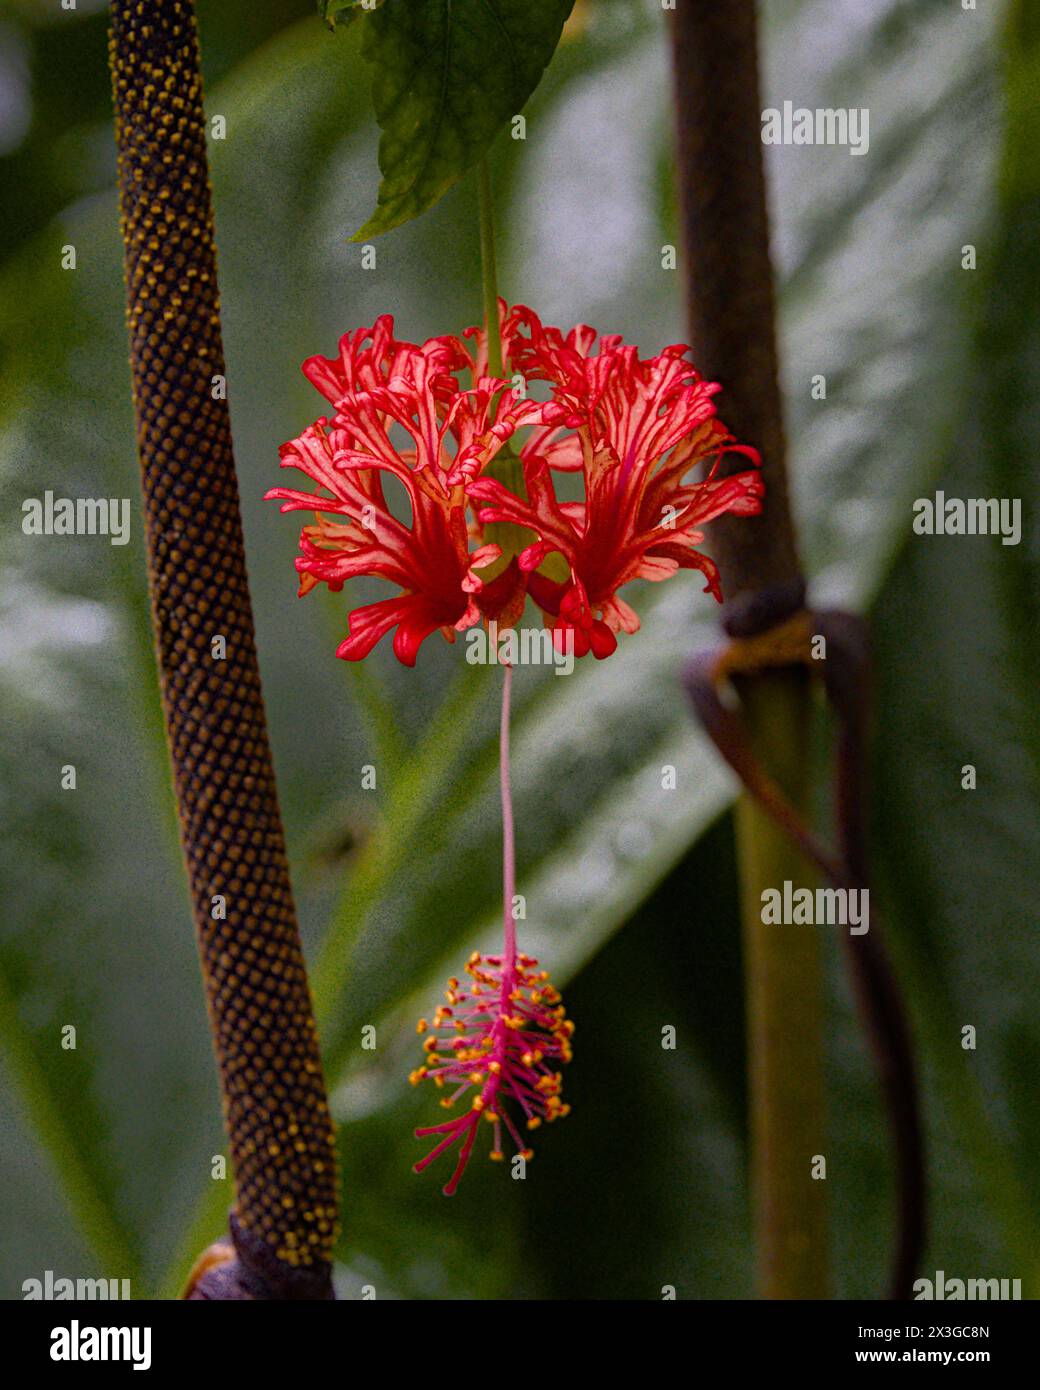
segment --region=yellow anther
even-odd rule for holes
[[[417,1023],[416,1028],[417,1034],[421,1035],[427,1032],[429,1026],[425,1018],[420,1018]]]
[[[482,1097],[478,1095],[473,1100],[472,1105],[472,1109],[479,1112],[484,1110],[485,1103]]]

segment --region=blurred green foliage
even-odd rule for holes
[[[657,1297],[746,1297],[752,1288],[746,1199],[742,996],[728,778],[688,720],[677,679],[682,654],[712,639],[715,616],[692,580],[644,590],[636,599],[645,626],[609,660],[564,679],[526,669],[517,681],[515,777],[526,946],[554,969],[578,1025],[569,1121],[546,1135],[523,1184],[476,1162],[453,1202],[410,1170],[429,1099],[408,1088],[416,1016],[495,925],[498,884],[494,693],[454,649],[428,642],[412,672],[381,648],[360,671],[333,658],[346,607],[336,596],[294,597],[295,528],[259,499],[276,476],[278,445],[319,413],[298,363],[387,310],[410,339],[460,329],[480,318],[475,193],[466,180],[426,216],[379,241],[375,271],[345,239],[374,201],[377,138],[355,24],[330,36],[305,0],[199,0],[209,113],[226,117],[227,139],[211,142],[231,401],[262,667],[306,945],[315,967],[344,1166],[343,1296],[374,1282],[380,1296]],[[934,1214],[926,1270],[1035,1280],[1040,1187],[1032,1162],[1036,1149],[1038,772],[1035,400],[1039,383],[1036,142],[1022,136],[1038,71],[1035,26],[1022,9],[1007,41],[994,15],[927,0],[864,7],[796,0],[765,6],[765,102],[871,108],[871,152],[789,147],[769,151],[791,455],[800,527],[817,598],[873,612],[876,648],[875,896],[897,956],[923,1058]],[[137,496],[102,11],[44,12],[25,0],[0,25],[25,110],[0,159],[0,372],[2,797],[0,979],[3,1297],[43,1270],[134,1278],[138,1294],[175,1290],[187,1260],[219,1229],[229,1187],[208,1176],[223,1137],[159,717],[139,523],[128,546],[22,535],[21,502],[29,496]],[[495,146],[503,291],[565,326],[583,319],[654,350],[683,336],[676,274],[661,269],[661,246],[675,240],[667,60],[658,6],[630,0],[584,4],[527,110],[528,139]],[[872,1296],[881,1289],[892,1215],[886,1123],[834,940],[828,940],[829,1163],[837,1296]],[[910,501],[939,487],[956,496],[1020,495],[1027,520],[1023,543],[912,536]],[[361,791],[361,766],[379,768],[378,794]],[[662,765],[678,768],[678,791],[661,792]],[[377,1051],[361,1051],[360,1027],[377,1025]],[[960,790],[964,763],[978,766],[978,790]],[[77,765],[77,791],[59,789],[65,763]],[[663,1025],[678,1028],[678,1050],[661,1051]],[[815,373],[827,376],[826,403],[809,396]],[[978,1051],[961,1050],[963,1025],[978,1029]],[[77,247],[76,271],[59,269],[65,244]],[[77,1026],[76,1051],[59,1047],[66,1023]],[[960,269],[969,242],[980,269]]]

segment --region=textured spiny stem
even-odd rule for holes
[[[330,1263],[337,1218],[337,1180],[334,1139],[291,889],[260,686],[224,378],[213,224],[194,7],[189,0],[113,0],[110,42],[137,439],[144,498],[150,593],[164,708],[181,828],[236,1185],[231,1227],[235,1250],[208,1254],[191,1296],[213,1298],[319,1298],[331,1296]],[[218,638],[226,646],[226,659],[215,659]]]

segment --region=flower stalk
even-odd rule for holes
[[[489,159],[485,156],[480,162],[478,169],[479,220],[484,316],[488,347],[488,370],[492,376],[502,377],[503,362],[498,304],[497,276],[492,185]]]
[[[570,1113],[562,1099],[559,1067],[570,1060],[574,1024],[567,1019],[560,997],[536,960],[517,951],[515,903],[515,834],[510,775],[510,713],[512,666],[504,665],[500,727],[500,783],[503,829],[503,948],[500,955],[472,954],[466,966],[467,983],[449,979],[445,1003],[436,1010],[431,1024],[421,1018],[416,1030],[424,1037],[424,1062],[409,1078],[416,1085],[429,1078],[438,1089],[449,1089],[441,1104],[447,1110],[473,1091],[468,1110],[440,1124],[417,1128],[416,1138],[434,1138],[434,1146],[414,1167],[420,1173],[444,1153],[458,1147],[455,1170],[442,1191],[454,1196],[471,1156],[482,1119],[493,1126],[492,1161],[504,1160],[503,1129],[512,1141],[516,1157],[526,1164],[534,1155],[518,1125],[532,1131]]]

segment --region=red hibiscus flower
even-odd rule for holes
[[[522,450],[527,498],[523,501],[489,477],[478,479],[469,489],[470,499],[489,503],[481,512],[482,523],[509,522],[532,529],[539,538],[520,555],[520,567],[528,573],[528,591],[553,619],[558,641],[573,641],[575,654],[605,657],[615,650],[617,631],[636,632],[640,619],[617,591],[635,578],[662,581],[683,568],[697,568],[707,577],[706,590],[722,600],[715,564],[695,548],[703,541],[702,525],[724,512],[750,516],[760,511],[763,487],[759,473],[750,470],[720,479],[715,475],[723,452],[740,452],[758,463],[757,451],[737,444],[716,415],[712,397],[721,388],[698,377],[678,344],[645,361],[616,335],[603,338],[594,354],[595,330],[580,324],[564,338],[558,329],[543,326],[530,310],[516,309],[514,314],[529,327],[529,336],[511,335],[511,366],[526,377],[550,382],[553,398],[543,409],[541,435]],[[579,466],[586,486],[583,503],[558,501],[552,470]],[[570,577],[560,583],[537,572],[550,553],[561,553],[570,567]],[[696,464],[711,459],[707,478],[685,481]],[[559,428],[575,432],[559,441]]]
[[[353,610],[339,656],[359,660],[392,628],[398,659],[413,666],[420,643],[438,629],[447,637],[491,617],[504,627],[519,621],[529,592],[548,617],[558,643],[603,659],[616,648],[618,631],[636,632],[640,619],[618,591],[633,579],[664,580],[683,568],[700,569],[712,594],[721,601],[717,569],[698,549],[706,522],[725,512],[751,516],[761,509],[762,482],[753,469],[719,479],[717,472],[723,452],[739,452],[758,462],[756,451],[736,443],[716,415],[713,397],[720,387],[700,379],[678,344],[647,360],[615,335],[596,341],[596,330],[581,324],[565,336],[524,307],[499,303],[504,378],[488,375],[487,334],[481,329],[432,339],[420,346],[395,339],[389,315],[341,340],[338,358],[309,358],[302,370],[334,409],[281,449],[282,466],[298,468],[318,486],[312,492],[275,487],[266,496],[282,500],[282,510],[312,511],[316,522],[303,528],[297,565],[302,595],[321,581],[338,591],[348,578],[371,574],[398,585],[400,594]],[[393,513],[384,495],[383,474],[393,473],[408,495],[410,523]],[[538,403],[509,387],[515,375],[548,383],[552,400]],[[584,500],[559,500],[555,474],[582,473]],[[554,577],[552,556],[562,556],[566,578]],[[707,476],[691,482],[689,473],[708,460]],[[489,543],[486,528],[494,527],[501,544]],[[514,435],[526,435],[514,453]]]
[[[383,315],[373,327],[342,338],[339,359],[312,357],[302,370],[335,408],[331,417],[318,420],[280,450],[282,465],[300,470],[318,486],[314,493],[275,487],[265,496],[282,501],[282,509],[314,512],[316,522],[303,528],[296,565],[302,595],[322,581],[337,592],[349,578],[370,574],[400,585],[401,594],[355,609],[337,655],[349,660],[363,659],[386,632],[395,627],[394,652],[405,665],[413,666],[420,643],[439,628],[447,639],[487,617],[512,622],[524,603],[524,580],[515,559],[488,585],[478,573],[501,557],[500,547],[480,543],[479,528],[467,519],[466,484],[488,464],[517,428],[540,417],[542,407],[503,391],[505,382],[484,376],[465,389],[456,375],[470,361],[457,339],[439,338],[420,346],[394,339],[392,319]],[[393,514],[384,494],[383,473],[392,473],[404,487],[412,511],[409,525]]]

